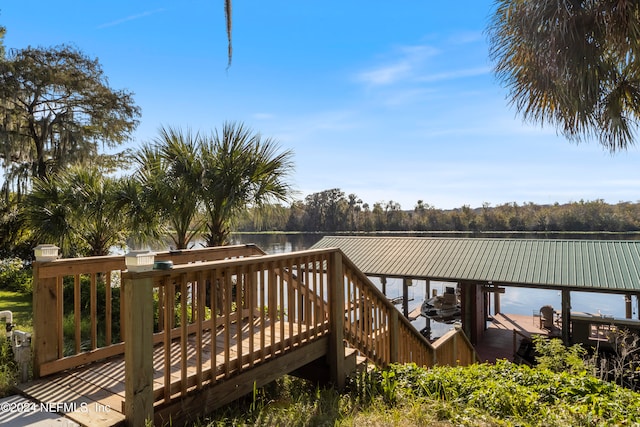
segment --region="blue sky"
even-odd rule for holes
[[[161,125],[210,132],[226,121],[241,121],[294,152],[295,169],[290,178],[300,200],[310,193],[338,187],[370,204],[392,200],[411,210],[419,199],[441,209],[513,202],[549,203],[601,199],[611,203],[640,200],[639,148],[612,155],[593,142],[576,145],[557,135],[555,129],[524,124],[507,102],[506,93],[492,73],[485,33],[493,2],[476,0],[452,2],[414,1],[327,1],[235,0],[233,14],[234,62],[227,71],[226,38],[222,0],[114,0],[107,2],[61,0],[57,1],[4,2],[0,7],[0,23],[7,28],[6,48],[71,44],[100,61],[112,87],[131,91],[143,114],[132,145],[154,138]]]

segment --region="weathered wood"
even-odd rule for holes
[[[144,426],[146,420],[153,420],[153,310],[152,281],[147,278],[138,279],[135,273],[130,273],[123,275],[124,295],[127,301],[125,319],[125,336],[129,338],[125,342],[125,416],[129,426]]]

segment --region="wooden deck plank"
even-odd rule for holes
[[[105,390],[94,386],[92,387],[81,381],[84,394],[76,391],[78,379],[68,374],[44,379],[25,384],[20,389],[24,394],[46,405],[55,405],[53,411],[63,414],[74,421],[86,426],[109,427],[123,423],[125,419],[124,415],[119,411],[120,407],[107,407],[94,400],[90,396],[98,397],[106,400],[110,398]]]
[[[67,417],[83,425],[112,426],[124,422],[123,407],[125,393],[124,358],[119,356],[20,385],[19,389],[23,394],[40,402],[56,402],[65,403],[70,410],[74,407],[83,409],[64,413]],[[292,328],[284,327],[285,335],[281,337],[281,321],[273,322],[273,328],[267,323],[265,336],[261,338],[260,318],[253,320],[253,336],[248,323],[243,324],[240,330],[241,337],[236,336],[237,328],[235,324],[231,325],[232,332],[229,336],[229,354],[230,370],[239,372],[254,369],[273,357],[282,353],[282,347],[287,351],[294,350],[310,340],[295,340],[306,329],[305,325],[298,326],[294,321]],[[171,360],[170,371],[172,400],[180,396],[182,374],[181,370],[182,364],[180,357],[182,350],[180,339],[175,339],[170,346]],[[160,343],[155,346],[153,358],[154,374],[154,391],[157,398],[161,398],[164,385],[164,345]],[[190,390],[197,383],[196,346],[196,335],[190,335],[186,343],[187,386]],[[204,384],[210,382],[211,350],[211,331],[205,331],[202,335],[203,350],[201,360]],[[218,377],[223,372],[225,361],[224,330],[218,329],[215,336],[217,353],[215,359],[216,371],[213,377]],[[273,353],[268,345],[265,359],[262,355],[261,340],[270,344],[273,332],[275,343]],[[242,363],[238,363],[238,349],[242,350]]]
[[[499,313],[494,315],[492,321],[484,332],[483,337],[476,347],[477,355],[481,362],[495,363],[496,360],[501,359],[514,360],[514,331],[517,331],[515,338],[515,351],[517,349],[524,336],[529,337],[533,335],[543,335],[547,336],[549,332],[539,328],[539,320],[532,316]]]

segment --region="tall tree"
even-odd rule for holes
[[[135,129],[140,112],[129,92],[110,88],[97,59],[91,59],[75,48],[66,45],[52,48],[29,48],[11,51],[7,59],[0,62],[0,157],[3,161],[5,170],[5,184],[23,185],[32,177],[43,179],[69,165],[77,163],[99,163],[105,165],[111,157],[99,154],[99,148],[103,146],[114,148],[129,138],[131,132]]]
[[[288,150],[280,151],[276,142],[269,138],[264,139],[240,123],[226,122],[221,131],[215,130],[211,136],[203,141],[201,156],[203,171],[201,186],[201,194],[207,220],[205,238],[208,247],[226,244],[233,223],[241,212],[248,207],[257,208],[276,201],[285,201],[290,197],[291,189],[286,179],[293,169],[292,152]]]
[[[496,9],[489,28],[491,56],[496,62],[495,72],[509,90],[509,98],[524,119],[542,124],[550,123],[571,140],[580,141],[593,137],[612,152],[626,148],[633,143],[640,116],[640,68],[637,63],[640,52],[640,1],[550,0],[496,0]]]

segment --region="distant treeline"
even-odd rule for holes
[[[476,208],[465,205],[459,208],[448,210],[438,209],[419,199],[411,210],[403,209],[396,201],[377,202],[372,205],[364,202],[355,194],[346,195],[338,188],[307,195],[304,200],[295,202],[290,207],[280,206],[271,206],[260,214],[250,211],[237,225],[237,231],[280,231],[321,232],[430,231],[511,231],[550,232],[621,232],[640,231],[640,203],[623,202],[616,204],[607,204],[603,200],[585,201],[549,205],[506,203],[493,207],[488,203]]]

